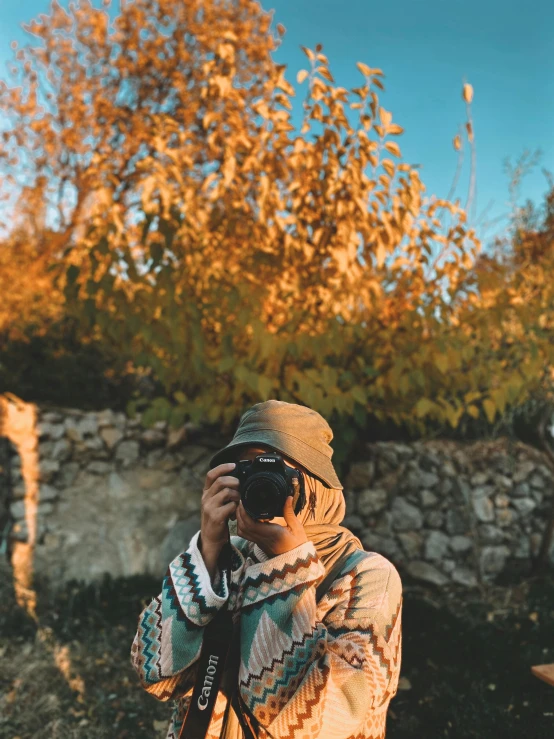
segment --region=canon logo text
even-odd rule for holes
[[[208,701],[212,688],[217,665],[219,657],[215,655],[210,655],[207,668],[202,690],[197,702],[198,708],[201,710],[205,710],[208,705]]]

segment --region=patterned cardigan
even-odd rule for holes
[[[402,637],[401,632],[402,584],[395,566],[382,555],[371,551],[352,568],[346,567],[316,605],[316,587],[325,575],[325,569],[311,541],[276,557],[268,557],[256,544],[232,535],[232,559],[230,593],[224,580],[218,576],[212,584],[197,543],[200,531],[195,534],[187,550],[170,562],[159,593],[141,613],[131,651],[131,662],[144,689],[161,701],[172,700],[174,709],[165,739],[177,739],[191,697],[205,626],[227,602],[240,635],[239,691],[259,725],[258,739],[381,739],[385,738],[387,708],[397,691],[401,661]],[[219,739],[227,698],[220,689],[206,739]]]

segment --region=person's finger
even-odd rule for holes
[[[223,523],[227,521],[231,514],[235,512],[237,504],[234,500],[220,507],[219,507],[213,516],[213,519],[219,523]]]
[[[281,525],[272,523],[268,521],[263,522],[253,518],[248,513],[244,507],[241,500],[237,509],[237,520],[243,532],[249,536],[262,540],[273,535],[281,535],[283,527]]]
[[[227,463],[219,465],[207,472],[205,480],[204,492],[210,491],[218,480],[224,475],[230,476],[234,468],[235,470],[235,463]],[[238,482],[238,478],[233,477],[233,483]],[[230,479],[229,482],[224,484],[231,483]],[[217,492],[217,485],[216,490]]]
[[[297,527],[298,521],[294,512],[293,505],[293,499],[290,495],[286,498],[283,510],[283,517],[288,526],[293,530]]]
[[[207,492],[209,498],[215,495],[221,490],[226,487],[231,488],[238,489],[239,485],[238,479],[231,476],[222,476],[215,481],[215,482]]]
[[[244,507],[241,500],[240,507],[244,523],[253,533],[257,533],[259,535],[263,535],[267,530],[267,523],[263,523],[251,517]]]
[[[237,511],[237,519],[242,527],[244,529],[249,527],[249,519],[251,520],[250,516],[247,513],[244,507],[242,500],[240,500],[238,504]]]
[[[226,487],[219,491],[211,498],[212,504],[218,507],[230,501],[234,501],[238,504],[240,497],[240,493],[232,488]]]
[[[237,533],[243,538],[248,538],[248,526],[244,518],[244,509],[241,501],[239,501],[235,512],[237,524]]]
[[[237,515],[237,521],[243,533],[248,535],[253,534],[255,535],[257,531],[257,523],[247,512],[241,500],[238,505],[236,513]]]
[[[201,510],[207,515],[215,520],[220,521],[219,512],[221,508],[231,502],[238,504],[241,495],[235,490],[229,488],[225,488],[212,497],[203,498],[201,505]]]
[[[201,500],[201,505],[204,510],[209,509],[216,509],[219,505],[232,499],[237,499],[236,496],[240,496],[239,490],[238,492],[231,481],[228,485],[223,484],[225,480],[233,481],[233,478],[221,478],[222,482],[217,481],[210,489],[204,491]]]

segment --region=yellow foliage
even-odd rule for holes
[[[308,79],[302,127],[296,132],[289,121],[294,89],[272,55],[285,28],[271,35],[271,16],[254,0],[223,4],[212,0],[139,0],[123,7],[111,32],[104,11],[90,7],[85,13],[52,6],[47,24],[32,26],[46,47],[22,50],[21,86],[0,89],[0,109],[9,110],[18,137],[0,141],[0,162],[23,154],[35,182],[18,205],[18,212],[40,213],[46,201],[62,210],[58,191],[36,177],[45,171],[74,189],[76,199],[55,233],[39,226],[12,267],[8,258],[1,261],[0,284],[18,286],[1,308],[3,327],[16,314],[29,321],[33,300],[42,300],[42,310],[73,312],[156,373],[167,394],[190,416],[230,425],[248,403],[275,396],[310,405],[328,416],[373,413],[379,418],[420,426],[426,419],[456,427],[464,416],[484,412],[490,422],[530,385],[547,359],[544,347],[526,364],[516,341],[508,350],[503,343],[510,310],[521,318],[510,327],[513,337],[537,315],[548,315],[549,280],[531,279],[543,302],[524,293],[525,282],[510,277],[513,293],[507,293],[503,270],[476,269],[479,243],[459,205],[427,197],[416,167],[379,158],[382,150],[400,159],[400,146],[387,138],[404,132],[379,103],[382,71],[358,62],[365,84],[350,91],[335,85],[326,55],[302,46],[311,67],[296,74],[297,85]],[[52,76],[53,100],[39,103],[36,79],[22,65],[31,60],[39,74]],[[63,29],[88,50],[86,60],[59,31]],[[163,37],[159,29],[173,21],[182,32]],[[355,126],[345,114],[350,108],[361,111]],[[12,256],[25,240],[12,233]],[[167,402],[156,405],[161,415],[172,414]],[[467,84],[462,95],[469,103],[474,92]],[[133,80],[133,96],[120,93]],[[55,58],[59,76],[47,60]]]
[[[6,341],[20,341],[25,339],[25,327],[33,326],[37,335],[43,335],[51,323],[60,318],[63,313],[64,300],[62,292],[55,287],[53,276],[46,270],[56,251],[55,247],[58,242],[53,234],[50,241],[42,234],[37,234],[35,218],[28,214],[23,203],[21,221],[1,244],[0,253],[0,294],[3,298],[0,302],[0,335]]]

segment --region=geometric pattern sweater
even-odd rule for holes
[[[131,662],[144,689],[161,701],[173,701],[173,713],[165,739],[177,739],[194,687],[204,630],[218,610],[227,605],[240,635],[239,693],[259,723],[258,739],[385,739],[387,709],[397,690],[401,664],[402,640],[401,630],[402,584],[395,566],[381,554],[369,552],[351,568],[345,567],[320,601],[316,603],[316,585],[325,577],[325,569],[311,540],[276,557],[268,557],[257,545],[238,536],[231,536],[232,554],[230,589],[219,575],[212,584],[197,543],[199,532],[195,534],[186,550],[169,563],[160,592],[141,612],[131,650]],[[227,698],[220,688],[206,739],[219,739]]]

